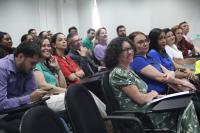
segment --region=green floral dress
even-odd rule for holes
[[[137,104],[132,100],[124,93],[122,92],[122,88],[129,85],[136,85],[140,92],[143,93],[147,93],[147,86],[145,82],[141,80],[141,79],[134,71],[125,69],[119,67],[115,67],[112,71],[109,76],[109,81],[114,90],[114,94],[119,103],[120,106],[122,110],[144,111],[150,110],[152,107],[147,105],[141,106]],[[176,112],[170,113],[172,112],[160,113],[155,113],[149,114],[150,117],[152,121],[156,128],[167,128],[178,131],[176,132],[179,133],[200,133],[200,129],[199,125],[194,106],[193,102],[191,101],[183,112]],[[178,123],[177,121],[178,118]]]

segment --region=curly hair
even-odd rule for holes
[[[109,43],[109,44],[105,52],[104,62],[106,67],[109,69],[112,69],[118,65],[119,61],[118,59],[121,53],[123,52],[122,47],[123,42],[128,42],[131,46],[133,49],[133,45],[131,41],[131,40],[126,37],[118,37],[114,39]]]

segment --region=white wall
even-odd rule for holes
[[[71,26],[76,26],[79,30],[80,35],[84,37],[88,28],[92,27],[92,12],[93,0],[0,0],[0,10],[1,14],[0,19],[0,31],[4,31],[10,33],[13,39],[14,45],[15,47],[19,44],[21,36],[25,33],[27,33],[27,30],[31,28],[36,28],[38,31],[38,33],[43,30],[52,30],[53,33],[58,32],[62,32],[67,34],[67,29]],[[151,29],[157,27],[161,28],[170,27],[182,21],[188,21],[191,27],[190,36],[193,37],[197,34],[200,34],[200,13],[200,0],[97,0],[101,22],[103,26],[107,28],[110,39],[117,36],[115,30],[118,25],[122,24],[126,26],[128,34],[133,31],[139,30],[145,32],[147,35]]]
[[[189,36],[193,38],[195,37],[195,35],[200,33],[200,1],[198,0],[150,0],[148,1],[150,8],[150,13],[151,18],[150,22],[151,26],[150,29],[154,28],[155,27],[159,27],[163,28],[175,26],[173,25],[178,24],[183,21],[187,21],[190,25],[190,29]]]
[[[107,29],[109,34],[109,38],[117,37],[116,36],[116,27],[121,24],[127,27],[127,33],[129,34],[130,32],[138,30],[146,32],[149,30],[150,24],[149,22],[150,18],[148,4],[146,1],[140,0],[115,0],[117,1],[111,0],[107,0],[109,1],[103,0],[98,0],[99,10],[102,26],[105,26]]]
[[[82,37],[86,36],[87,33],[86,33],[88,29],[92,27],[92,14],[93,4],[93,0],[79,0],[77,4],[78,8],[79,22],[79,33]]]
[[[11,0],[1,0],[0,3],[1,20],[0,21],[0,31],[4,31],[9,33],[11,36],[13,40],[15,46],[20,43],[19,42],[20,36],[25,33],[26,33],[29,28],[36,28],[38,29],[40,24],[38,20],[39,20],[39,15],[38,17],[39,12],[38,7],[38,1],[28,0],[30,1],[22,0],[17,0],[19,1]]]
[[[189,22],[191,29],[189,36],[193,37],[197,34],[200,34],[200,23],[199,25],[200,19],[200,0],[96,0],[99,8],[100,17],[102,25],[107,28],[109,34],[109,38],[116,37],[116,32],[115,30],[118,25],[122,24],[126,26],[128,34],[133,31],[139,30],[144,32],[144,33],[148,34],[151,29],[156,27],[161,28],[165,28],[169,27],[170,28],[176,24],[181,23],[179,22],[185,21]],[[80,29],[85,31],[87,30],[85,25],[91,25],[90,21],[92,20],[91,17],[92,13],[87,9],[90,9],[91,4],[93,0],[79,0],[79,4],[82,6],[79,10],[81,16],[81,20]],[[82,34],[83,36],[83,31]]]
[[[37,29],[38,33],[43,30],[50,30],[54,33],[56,32],[60,32],[67,33],[67,28],[71,26],[72,25],[79,27],[78,22],[78,13],[76,0],[0,0],[0,10],[1,14],[0,25],[0,31],[8,32],[11,36],[13,41],[13,45],[16,46],[20,43],[20,39],[23,34],[27,33],[28,29],[33,28]]]
[[[62,4],[63,4],[63,27],[64,29],[63,34],[64,32],[67,36],[68,32],[68,28],[72,26],[76,26],[79,30],[79,17],[78,10],[79,12],[77,5],[77,0],[64,0]]]

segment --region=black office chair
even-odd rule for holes
[[[34,107],[25,112],[24,116],[23,116],[21,121],[20,128],[21,133],[68,133],[67,127],[66,126],[68,125],[65,125],[64,121],[61,120],[58,115],[46,106],[36,106],[38,107]]]
[[[109,73],[110,73],[109,71],[103,75],[102,82],[102,87],[106,106],[106,110],[109,115],[125,115],[134,116],[138,118],[142,121],[143,124],[145,129],[144,130],[149,133],[153,132],[160,133],[158,132],[171,133],[175,132],[167,129],[155,129],[155,128],[151,120],[147,115],[147,114],[153,112],[151,111],[143,112],[129,111],[125,111],[121,110],[119,104],[117,100],[114,96],[114,93],[112,87],[110,86],[109,79]],[[133,130],[129,123],[116,123],[115,121],[114,125],[116,129],[117,127],[121,132],[128,133],[132,131]]]
[[[119,121],[130,120],[128,121],[132,120],[132,122],[137,123],[137,128],[136,126],[137,132],[134,133],[144,133],[143,127],[139,119],[135,118],[135,117],[117,116],[107,116],[107,117],[103,119],[101,116],[99,111],[95,103],[93,98],[86,88],[84,86],[80,85],[71,85],[73,86],[69,86],[67,93],[66,91],[65,100],[66,100],[65,105],[74,133],[108,133],[104,124],[104,120],[109,120],[107,119]]]
[[[9,125],[11,124],[4,121],[0,120],[0,133],[19,133],[19,130],[15,127],[11,125]]]
[[[45,101],[49,99],[49,97],[45,97],[41,100],[30,104],[23,105],[18,107],[6,109],[0,111],[0,115],[4,115],[5,116],[0,119],[4,121],[5,121],[14,126],[17,128],[19,128],[20,123],[21,119],[21,118],[26,110],[27,110],[33,107],[41,105],[46,105],[46,102]]]

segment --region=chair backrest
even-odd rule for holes
[[[104,96],[106,107],[107,114],[111,114],[113,112],[117,110],[120,110],[120,108],[119,104],[117,100],[114,96],[113,88],[110,86],[109,79],[109,72],[110,74],[109,70],[106,74],[105,72],[102,79],[102,88]]]
[[[22,118],[20,128],[21,133],[67,133],[67,131],[65,127],[63,122],[61,120],[58,115],[46,106],[38,106],[30,109],[26,112]]]
[[[70,121],[72,125],[73,131],[76,133],[107,133],[106,126],[105,128],[104,122],[95,103],[93,98],[87,89],[87,88],[82,85],[76,84],[77,85],[73,85],[69,86],[67,93],[66,91],[65,100],[66,100],[65,105]]]
[[[15,126],[11,125],[11,123],[6,122],[2,120],[0,120],[0,133],[19,133],[19,131]]]
[[[109,82],[109,76],[110,72],[108,72],[104,74],[102,80],[102,88],[105,101],[106,107],[106,111],[108,115],[112,115],[114,111],[120,111],[121,109],[119,103],[115,97],[114,94],[113,88],[111,86]],[[114,128],[117,128],[114,130],[121,130],[119,131],[128,133],[131,132],[135,131],[133,132],[139,132],[133,127],[138,125],[134,125],[134,123],[130,124],[130,122],[126,122],[120,123],[113,122]],[[150,121],[150,119],[148,117],[140,115],[135,114],[135,116],[137,116],[142,122],[146,123],[150,123],[152,124],[149,124],[149,127],[153,127],[152,123]]]

